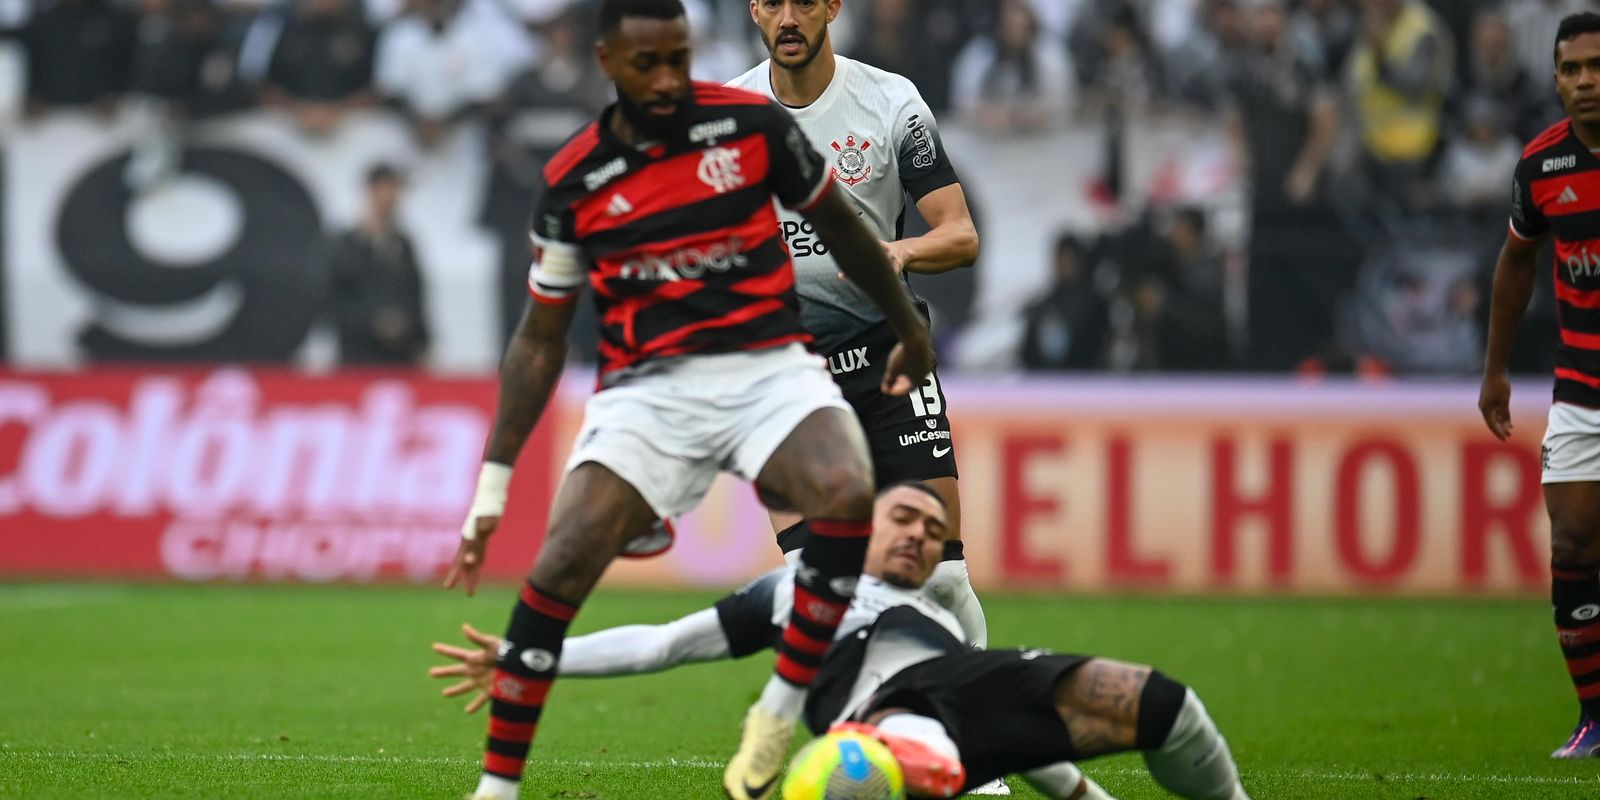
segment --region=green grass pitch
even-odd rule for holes
[[[510,587],[493,587],[471,600],[425,588],[61,585],[0,585],[0,798],[214,798],[458,798],[474,785],[485,720],[436,695],[440,685],[425,676],[434,639],[455,640],[459,621],[500,631],[513,596]],[[1556,763],[1546,757],[1574,722],[1574,705],[1543,602],[1534,601],[1292,600],[1005,596],[984,596],[995,646],[1026,644],[1151,662],[1198,689],[1229,738],[1254,798],[1430,798],[1600,798],[1600,763]],[[770,657],[759,656],[739,662],[684,668],[664,675],[558,683],[538,741],[525,798],[715,798],[721,762],[735,746],[738,720],[770,669]],[[578,632],[625,622],[662,621],[704,606],[715,594],[601,591],[577,619]],[[1085,769],[1119,799],[1165,798],[1133,756],[1088,762]]]

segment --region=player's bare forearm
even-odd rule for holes
[[[562,374],[567,350],[566,335],[575,311],[576,300],[559,305],[534,303],[530,301],[502,359],[497,412],[485,452],[485,460],[513,465],[520,450],[537,423]]]
[[[902,340],[917,336],[927,337],[927,327],[912,305],[882,243],[865,227],[841,192],[829,190],[806,215],[823,241],[832,252],[845,276],[863,290],[884,313],[888,322]]]
[[[978,258],[980,245],[979,238],[964,197],[964,192],[960,184],[950,184],[927,194],[917,202],[917,208],[932,229],[923,236],[900,240],[892,244],[892,248],[896,251],[904,271],[922,274],[935,274],[972,266]]]
[[[1508,236],[1497,261],[1494,273],[1484,371],[1486,375],[1499,375],[1505,372],[1510,351],[1534,289],[1535,283],[1538,242],[1525,241],[1514,236]]]
[[[1337,104],[1331,97],[1319,97],[1313,104],[1309,115],[1310,123],[1309,134],[1296,159],[1295,169],[1307,170],[1315,174],[1320,173],[1326,163],[1336,141],[1339,122]]]

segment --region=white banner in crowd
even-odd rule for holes
[[[304,295],[308,256],[321,234],[349,226],[361,209],[365,173],[380,162],[400,165],[410,177],[400,219],[417,246],[426,284],[425,307],[434,328],[433,364],[447,371],[491,370],[499,352],[497,237],[479,225],[487,166],[481,129],[465,125],[431,151],[417,152],[406,129],[386,114],[357,115],[325,138],[309,138],[282,117],[264,112],[198,125],[186,138],[182,171],[147,192],[130,192],[122,176],[130,150],[146,132],[134,115],[126,114],[113,125],[89,114],[57,114],[13,130],[4,142],[4,286],[11,361],[28,367],[79,364],[88,330],[127,349],[148,347],[157,361],[163,352],[193,360],[218,352],[319,366],[332,360],[332,353],[306,337],[314,297]]]
[[[432,150],[419,150],[401,123],[384,113],[357,114],[324,138],[308,136],[281,115],[260,111],[197,124],[185,133],[181,172],[147,191],[131,192],[123,178],[128,155],[154,128],[131,111],[112,122],[91,114],[57,113],[5,132],[0,260],[10,361],[28,367],[75,365],[93,356],[128,361],[239,359],[323,367],[337,359],[330,337],[311,335],[315,301],[309,257],[320,235],[349,226],[360,210],[364,174],[377,163],[396,163],[410,176],[400,219],[417,246],[425,283],[425,310],[434,333],[429,366],[448,373],[485,373],[496,365],[502,343],[500,236],[483,223],[489,166],[483,129],[465,124]],[[1081,126],[1046,135],[1007,138],[946,123],[944,133],[982,230],[975,311],[948,361],[963,368],[1004,368],[1020,335],[1019,310],[1050,284],[1050,251],[1062,231],[1101,231],[1126,224],[1119,212],[1087,201],[1106,149],[1102,131]],[[1132,128],[1123,149],[1129,209],[1148,199],[1226,206],[1235,184],[1225,145],[1216,131],[1160,123]],[[926,291],[937,291],[938,277],[917,279]]]

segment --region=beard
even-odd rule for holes
[[[826,30],[823,35],[818,37],[815,42],[810,42],[801,37],[801,42],[804,47],[799,57],[799,61],[794,63],[781,62],[778,50],[779,42],[784,35],[780,33],[777,37],[766,42],[773,63],[781,68],[789,70],[798,70],[803,69],[813,62],[818,55],[826,39]]]
[[[648,139],[663,140],[682,129],[689,107],[689,94],[675,100],[676,108],[672,114],[664,116],[650,112],[647,105],[635,103],[619,92],[617,99],[618,110],[632,127],[642,136]]]

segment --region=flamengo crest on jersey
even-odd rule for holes
[[[1600,160],[1572,132],[1569,120],[1565,120],[1542,133],[1528,145],[1516,169],[1512,193],[1511,234],[1528,241],[1548,235],[1554,240],[1554,282],[1560,337],[1556,363],[1554,401],[1600,408]]]

